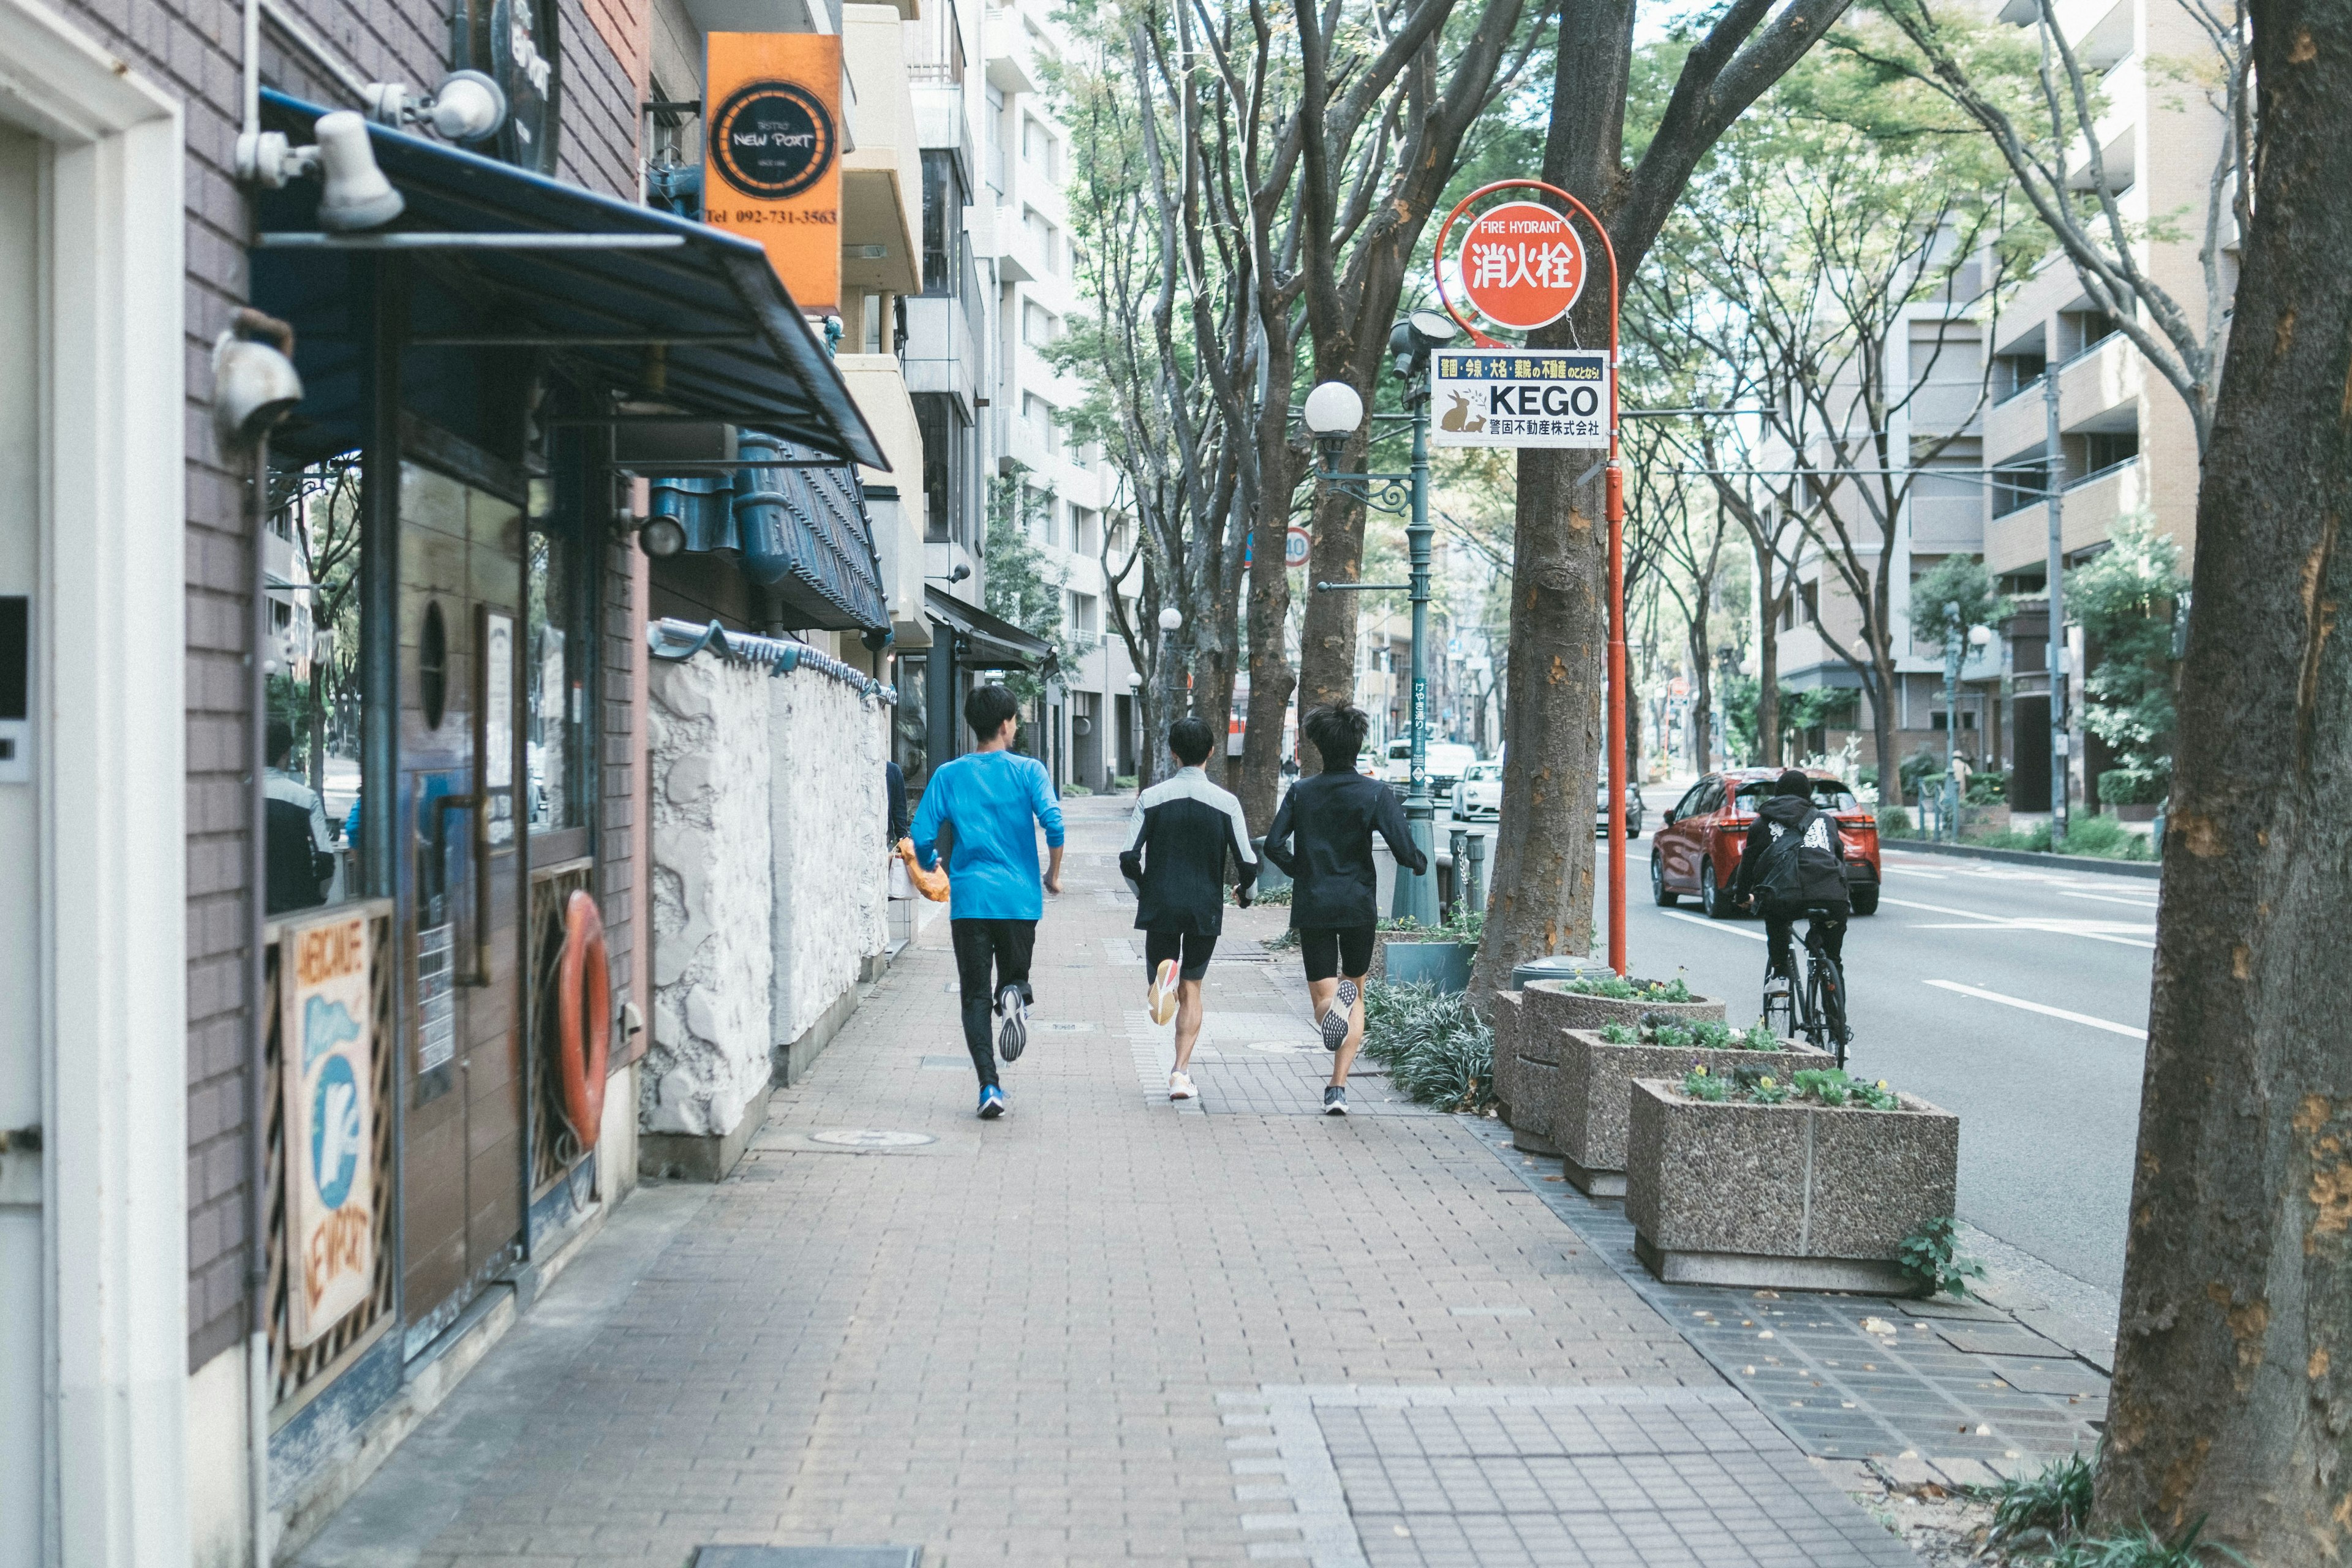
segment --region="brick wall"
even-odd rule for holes
[[[224,468],[210,418],[210,343],[247,296],[248,202],[232,177],[239,114],[241,5],[233,0],[59,0],[59,12],[141,76],[183,99],[186,142],[186,646],[189,1364],[198,1366],[241,1338],[246,1203],[243,1165],[246,759],[248,753],[243,656],[249,619],[242,479]],[[635,199],[637,83],[644,76],[644,0],[562,0],[561,49],[566,87],[562,176],[608,194]],[[405,0],[360,5],[294,0],[294,10],[368,77],[431,87],[446,67],[446,5]],[[341,91],[265,26],[264,81],[340,108]],[[608,767],[604,847],[625,882],[631,817],[627,771]],[[628,900],[607,900],[616,967],[628,963]],[[630,634],[620,651],[618,721],[625,726]],[[628,609],[625,562],[622,563],[614,618]]]

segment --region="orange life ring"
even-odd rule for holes
[[[601,915],[594,899],[584,890],[574,890],[567,901],[564,936],[556,984],[559,1085],[563,1111],[583,1151],[593,1148],[599,1136],[605,1089],[611,1020],[609,963]]]

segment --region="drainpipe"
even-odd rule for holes
[[[246,992],[249,1024],[245,1078],[246,1169],[248,1202],[246,1289],[248,1307],[247,1373],[248,1507],[252,1568],[270,1568],[268,1481],[269,1392],[266,1076],[267,992],[265,952],[267,866],[267,653],[270,633],[266,562],[268,442],[266,433],[252,444],[248,510],[251,533],[250,649],[247,661],[248,713],[248,825],[246,873],[248,918],[246,945]]]

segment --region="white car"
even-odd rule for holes
[[[1453,742],[1431,742],[1427,748],[1425,763],[1432,795],[1442,797],[1449,794],[1454,782],[1478,760],[1474,747]],[[1379,776],[1402,792],[1409,785],[1411,768],[1411,742],[1409,736],[1390,742]]]
[[[1452,816],[1458,821],[1498,819],[1504,765],[1498,761],[1475,763],[1465,768],[1454,785],[1450,807]]]

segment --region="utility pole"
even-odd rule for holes
[[[1958,725],[1957,694],[1958,679],[1967,644],[1958,604],[1948,600],[1944,605],[1945,642],[1946,752],[1943,793],[1945,804],[1940,837],[1948,842],[1958,842],[1958,793],[1954,765]]]
[[[2042,390],[2045,411],[2045,476],[2043,487],[2047,521],[2048,670],[2050,686],[2051,841],[2053,850],[2063,848],[2067,831],[2070,764],[2067,658],[2063,584],[2063,458],[2060,425],[2058,363],[2054,353],[2046,352]],[[2056,343],[2049,342],[2045,351],[2054,351]]]

